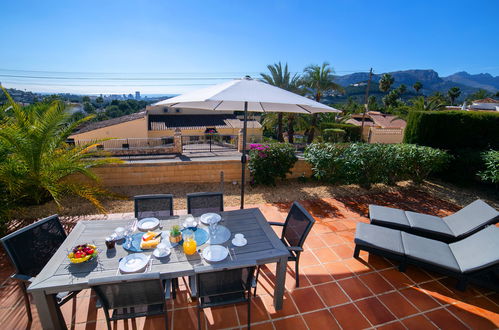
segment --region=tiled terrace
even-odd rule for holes
[[[454,329],[491,329],[499,327],[499,294],[480,288],[471,286],[463,293],[454,288],[455,280],[416,268],[408,268],[407,273],[400,273],[392,263],[382,258],[361,253],[361,261],[353,258],[353,239],[356,223],[367,221],[367,204],[374,203],[441,215],[445,215],[458,209],[455,205],[443,201],[424,193],[414,192],[410,194],[389,193],[343,198],[302,201],[303,205],[310,211],[317,221],[306,243],[306,250],[301,259],[300,288],[295,288],[294,265],[290,263],[286,284],[287,290],[283,309],[276,312],[272,305],[274,270],[271,266],[265,268],[258,285],[258,297],[253,300],[251,317],[253,329],[359,329],[363,328],[410,329],[429,329],[433,328]],[[0,323],[2,329],[29,328],[20,292],[8,277],[12,270],[3,256],[0,271]],[[88,290],[80,293],[74,305],[71,301],[64,306],[63,313],[70,329],[105,329],[104,313],[95,309],[95,299]],[[206,311],[203,321],[205,328],[235,328],[244,327],[246,322],[246,306],[230,306]],[[169,303],[171,328],[184,330],[197,327],[195,302],[190,302],[184,285],[175,301]],[[163,318],[157,317],[116,323],[113,328],[126,329],[159,329],[163,327]],[[258,205],[269,220],[284,219],[290,205],[286,204]],[[40,328],[35,306],[31,305],[35,318],[30,328]]]

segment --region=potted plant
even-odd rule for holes
[[[171,227],[169,239],[172,244],[174,244],[179,243],[182,239],[182,235],[180,229],[178,225],[175,225]]]

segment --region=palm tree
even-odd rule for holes
[[[393,83],[394,83],[394,79],[391,75],[386,73],[385,75],[384,73],[379,82],[379,89],[383,92],[387,92],[390,88]]]
[[[325,61],[321,66],[317,65],[310,65],[304,69],[304,84],[317,102],[320,102],[324,94],[331,91],[344,91],[343,87],[335,82],[334,71],[332,67]],[[313,114],[307,142],[312,144],[317,124],[317,114]]]
[[[412,104],[410,108],[411,110],[416,111],[435,111],[440,110],[445,107],[445,103],[441,102],[442,101],[437,98],[429,99],[425,99],[425,97],[424,96],[420,96],[412,99],[410,101]]]
[[[419,90],[422,89],[423,85],[421,82],[418,81],[414,83],[413,86],[413,87],[417,94],[418,92],[419,94]]]
[[[113,158],[89,158],[96,155],[92,152],[96,144],[89,145],[72,146],[66,142],[69,135],[80,125],[94,117],[88,116],[80,120],[72,121],[70,112],[61,101],[42,102],[23,107],[13,101],[4,89],[9,101],[9,113],[0,123],[0,145],[6,150],[5,155],[0,161],[0,185],[4,185],[11,196],[21,202],[40,204],[52,199],[59,205],[63,197],[69,194],[77,195],[86,199],[96,206],[101,211],[105,211],[97,197],[107,192],[98,186],[67,179],[72,175],[80,174],[94,182],[97,178],[90,168],[104,164],[122,162]]]
[[[451,105],[454,105],[454,101],[461,95],[461,91],[459,87],[453,87],[449,89],[447,93],[449,98],[451,102]]]
[[[298,92],[300,87],[300,77],[297,73],[292,76],[288,69],[287,62],[283,68],[281,62],[271,65],[267,65],[270,75],[265,73],[261,73],[262,80],[269,84],[273,85],[286,90],[293,92]],[[268,116],[267,125],[275,121],[277,125],[277,137],[278,141],[284,141],[282,131],[283,133],[283,113],[277,113],[277,119],[273,121],[274,114]]]

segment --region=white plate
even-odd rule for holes
[[[158,258],[161,258],[169,256],[171,252],[170,248],[167,248],[165,252],[161,253],[160,253],[158,249],[156,249],[153,251],[153,255]]]
[[[209,225],[211,221],[219,222],[221,220],[221,216],[219,214],[213,213],[207,213],[202,215],[201,215],[200,219],[203,224]]]
[[[196,221],[195,221],[191,224],[193,225],[188,226],[187,223],[188,222],[185,222],[181,225],[185,228],[194,228],[198,226],[198,222]]]
[[[219,245],[211,245],[202,250],[202,257],[206,260],[212,262],[216,262],[224,260],[228,255],[229,252],[227,248],[223,246]]]
[[[121,259],[119,263],[119,268],[122,273],[132,273],[139,272],[145,269],[149,261],[149,257],[144,254],[140,253],[134,253],[136,254],[131,254]]]
[[[138,222],[137,227],[140,231],[151,231],[159,227],[159,219],[155,218],[145,218],[143,219],[142,219]]]
[[[247,240],[248,239],[244,238],[239,241],[238,242],[235,238],[233,239],[232,240],[232,244],[239,247],[245,246],[247,244]]]

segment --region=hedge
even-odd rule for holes
[[[488,182],[494,184],[499,184],[499,151],[495,150],[490,150],[482,154],[482,158],[484,162],[485,169],[477,174],[484,182]]]
[[[354,125],[350,124],[343,124],[330,122],[326,122],[321,124],[321,130],[323,131],[327,129],[341,129],[345,131],[346,132],[345,136],[345,140],[348,142],[356,142],[361,141],[361,127],[359,126]]]
[[[450,156],[444,151],[428,147],[406,144],[369,144],[361,143],[343,144],[315,143],[307,147],[304,157],[312,166],[313,174],[316,179],[330,183],[345,184],[358,184],[368,189],[372,184],[379,183],[393,184],[402,180],[412,180],[416,183],[420,183],[428,177],[431,173],[443,169],[450,160]]]
[[[405,130],[404,142],[448,150],[469,149],[478,150],[499,149],[499,113],[495,112],[471,111],[429,111],[427,112],[411,112],[408,117],[407,126]]]
[[[346,131],[342,129],[330,128],[323,130],[323,137],[324,141],[329,142],[337,143],[340,142],[344,142],[346,134]]]

